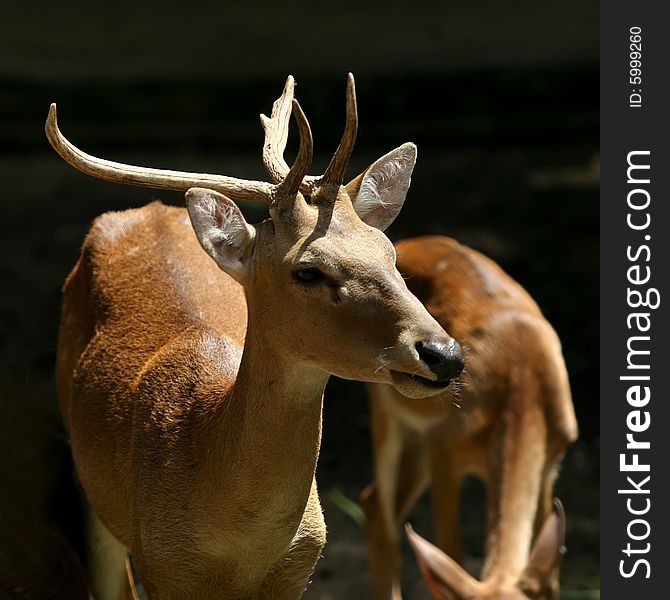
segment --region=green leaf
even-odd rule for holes
[[[359,504],[345,495],[339,488],[333,488],[328,493],[326,497],[327,501],[333,504],[349,517],[359,528],[363,529],[365,524],[365,518],[363,510]]]

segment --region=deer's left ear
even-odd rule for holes
[[[360,218],[367,224],[383,231],[392,223],[402,208],[410,184],[411,176],[416,161],[417,151],[416,146],[411,143],[406,143],[385,155],[372,164],[367,170],[349,183],[346,187],[355,209]]]

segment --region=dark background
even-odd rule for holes
[[[598,568],[598,5],[595,1],[439,3],[416,0],[410,4],[354,3],[241,4],[164,2],[160,11],[151,6],[119,1],[106,9],[89,4],[6,3],[0,23],[0,182],[3,194],[0,256],[0,562],[9,555],[20,562],[42,543],[46,524],[76,538],[76,505],[66,444],[61,431],[52,379],[61,284],[77,257],[79,245],[91,220],[103,211],[140,206],[155,197],[181,205],[181,194],[121,187],[88,178],[63,163],[48,146],[42,128],[50,101],[58,101],[60,126],[69,138],[88,152],[129,163],[265,179],[260,157],[262,134],[257,113],[269,111],[289,72],[297,78],[297,95],[311,123],[315,141],[314,173],[322,170],[339,140],[344,116],[345,75],[350,70],[356,75],[360,122],[358,144],[348,171],[351,178],[376,158],[407,140],[418,144],[419,156],[405,208],[388,233],[392,239],[427,233],[447,234],[493,257],[534,296],[563,341],[581,433],[580,441],[568,451],[556,492],[564,501],[568,518],[568,550],[563,569],[564,589],[597,588]],[[363,532],[343,509],[371,479],[367,403],[360,385],[333,380],[326,392],[324,436],[318,476],[330,539],[306,598],[325,600],[368,596]],[[466,542],[474,558],[481,550],[481,488],[467,485]],[[410,520],[430,538],[429,503],[423,500]],[[407,598],[426,597],[414,569],[407,565]],[[244,206],[250,220],[261,215],[253,206]]]

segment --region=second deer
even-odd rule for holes
[[[577,438],[577,426],[559,338],[526,291],[489,259],[447,237],[427,236],[396,243],[397,265],[411,289],[431,313],[463,346],[467,366],[457,398],[448,393],[419,401],[404,396],[388,385],[367,384],[371,401],[374,479],[360,497],[367,517],[369,552],[376,600],[400,599],[400,563],[401,525],[424,490],[432,483],[433,520],[437,545],[454,560],[444,557],[451,568],[443,597],[463,600],[529,598],[547,600],[557,598],[559,553],[562,542],[560,518],[552,516],[552,492],[558,464],[567,446]],[[479,582],[473,579],[458,564],[464,558],[459,526],[459,497],[462,480],[470,473],[482,478],[487,488],[487,502],[485,558]],[[422,560],[416,534],[412,538]],[[539,555],[543,561],[543,569],[536,568]],[[547,534],[538,535],[546,522]]]

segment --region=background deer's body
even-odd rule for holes
[[[435,536],[439,547],[460,562],[463,557],[459,526],[459,492],[463,478],[470,473],[484,479],[488,493],[486,555],[481,575],[484,585],[480,598],[498,598],[497,593],[516,586],[527,564],[531,541],[551,511],[556,466],[566,447],[577,438],[577,429],[566,372],[558,338],[529,295],[491,260],[447,237],[419,237],[397,243],[398,267],[412,290],[432,314],[466,349],[466,367],[456,405],[449,394],[419,402],[405,397],[386,385],[367,384],[371,401],[375,479],[360,497],[367,515],[370,556],[376,598],[399,597],[400,526],[421,493],[431,481]]]
[[[239,370],[246,329],[246,303],[242,287],[219,268],[200,248],[185,211],[154,203],[139,210],[100,216],[86,239],[81,258],[65,285],[58,372],[59,394],[80,479],[101,520],[118,540],[138,553],[137,560],[178,597],[206,572],[211,587],[202,597],[212,597],[219,577],[226,583],[227,597],[237,597],[230,583],[238,580],[250,597],[258,593],[271,566],[282,561],[295,565],[295,573],[284,569],[285,581],[274,581],[276,597],[283,597],[283,584],[296,595],[304,588],[325,540],[325,529],[313,481],[319,443],[321,416],[320,390],[313,378],[289,390],[276,387],[264,402],[258,397],[279,380],[276,371],[286,362],[266,354],[267,366],[252,373]],[[222,419],[238,419],[238,427],[225,429],[228,439],[221,439]],[[245,385],[248,396],[232,396],[236,376],[238,391]],[[243,549],[261,545],[264,551],[250,556]],[[291,490],[292,494],[272,494],[272,490]]]

